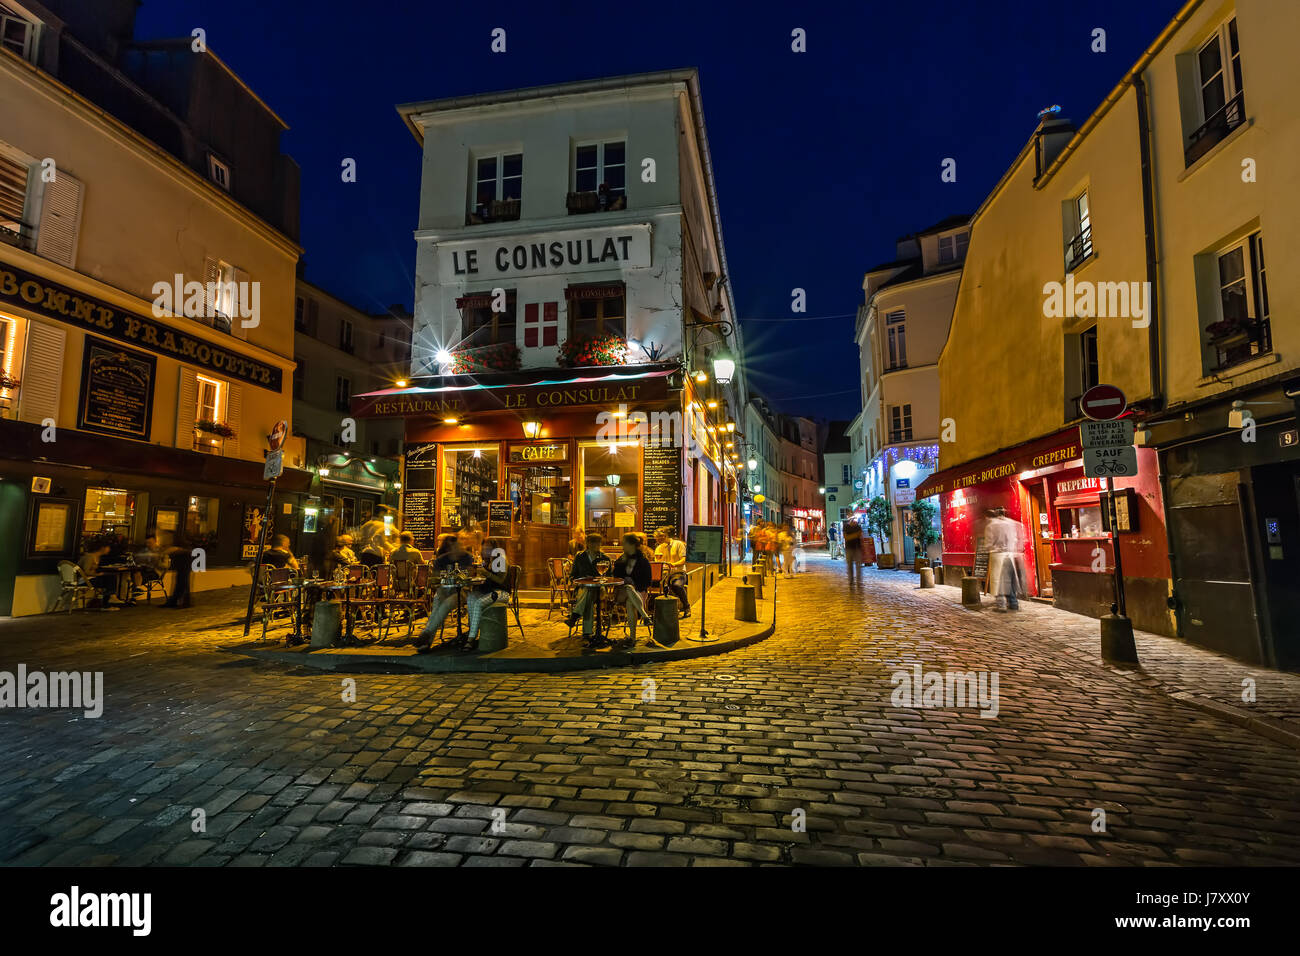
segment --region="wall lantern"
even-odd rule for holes
[[[749,470],[753,471],[758,467],[758,463],[754,458],[750,458],[747,463]]]
[[[539,421],[523,421],[522,426],[525,437],[532,439],[537,438],[540,434],[543,424]]]
[[[712,361],[715,380],[722,385],[728,385],[734,376],[735,368],[735,362],[729,353],[724,349],[717,352],[713,357]]]
[[[606,483],[610,486],[618,486],[621,480],[621,476],[617,474],[610,474],[606,476]]]

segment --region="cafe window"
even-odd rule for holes
[[[1085,505],[1077,507],[1057,508],[1059,526],[1061,537],[1099,537],[1104,535],[1100,505]]]
[[[475,521],[486,528],[488,515],[488,502],[500,499],[498,484],[499,458],[498,446],[492,445],[444,447],[442,455],[442,474],[440,514],[442,530],[454,531],[471,526]]]
[[[516,296],[512,289],[506,293],[505,311],[495,311],[490,302],[486,304],[466,304],[462,309],[462,348],[472,348],[497,344],[516,344]]]
[[[580,446],[581,477],[583,493],[581,523],[584,529],[602,534],[607,542],[614,543],[623,534],[634,530],[640,525],[639,506],[641,455],[637,442],[616,443],[600,442]]]
[[[626,333],[625,296],[621,292],[594,297],[583,297],[581,287],[570,291],[569,301],[570,327],[570,337],[582,339],[611,334],[623,337]]]
[[[191,541],[214,536],[216,532],[219,509],[219,498],[192,496],[188,500],[188,505],[186,515],[186,532]]]
[[[128,538],[132,535],[136,501],[136,495],[123,489],[101,488],[89,488],[86,492],[83,522],[83,539],[88,541],[103,536],[120,534]]]

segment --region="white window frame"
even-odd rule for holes
[[[1217,43],[1220,55],[1220,73],[1224,79],[1224,101],[1225,105],[1237,96],[1244,87],[1244,77],[1242,86],[1238,86],[1233,68],[1231,45],[1230,30],[1236,19],[1235,14],[1222,22],[1211,36],[1197,46],[1193,58],[1196,80],[1196,102],[1201,124],[1207,123],[1213,114],[1206,115],[1204,92],[1208,80],[1202,75],[1200,55],[1211,43]],[[1238,30],[1238,50],[1236,56],[1240,60],[1240,33]]]
[[[1094,246],[1091,231],[1091,205],[1088,187],[1070,198],[1068,216],[1069,234],[1065,237],[1064,252],[1064,260],[1067,270],[1071,271],[1092,257],[1094,253]],[[1076,239],[1084,234],[1086,229],[1087,235],[1081,257],[1075,262],[1071,264],[1069,256],[1070,249]],[[1080,208],[1081,203],[1086,207],[1086,211]]]
[[[624,157],[622,165],[624,172],[624,185],[616,189],[611,187],[610,196],[626,195],[627,175],[627,143],[625,137],[620,139],[590,140],[575,142],[571,167],[571,190],[578,192],[577,179],[579,170],[578,161],[578,150],[593,146],[597,148],[596,175],[596,186],[588,192],[597,192],[601,183],[607,181],[606,146],[613,144],[623,145]],[[583,170],[594,168],[583,166]]]
[[[12,0],[0,0],[0,36],[4,36],[4,30],[9,22],[20,22],[27,27],[22,51],[13,51],[27,62],[35,64],[44,26],[43,21]]]
[[[1262,232],[1257,231],[1215,252],[1213,259],[1216,321],[1225,320],[1222,291],[1225,287],[1221,284],[1219,263],[1222,258],[1238,250],[1242,252],[1243,274],[1242,280],[1246,289],[1247,320],[1257,322],[1269,316],[1261,314],[1258,283],[1262,281],[1264,288],[1264,298],[1267,299],[1266,270],[1259,263],[1262,259]]]
[[[488,181],[479,179],[479,163],[491,159],[495,161],[495,169],[494,192],[489,201],[504,201],[504,162],[505,158],[520,156],[520,201],[522,197],[523,165],[523,149],[511,149],[489,153],[473,155],[473,187],[471,199],[471,210],[478,207],[479,185]]]
[[[210,420],[214,422],[224,422],[225,413],[223,403],[225,384],[221,380],[198,374],[196,380],[195,421]],[[205,392],[209,387],[212,391],[213,399],[211,406],[204,402]],[[211,407],[211,415],[207,413]]]
[[[907,367],[906,342],[906,310],[900,309],[885,314],[886,353],[887,357],[886,372]]]
[[[230,165],[213,154],[208,153],[208,168],[209,178],[220,188],[227,192],[231,191],[231,170]]]

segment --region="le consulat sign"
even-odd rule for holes
[[[638,223],[590,229],[568,230],[476,240],[439,242],[437,249],[440,280],[445,285],[477,280],[647,267],[651,266],[651,233],[649,224]]]

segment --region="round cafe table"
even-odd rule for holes
[[[595,632],[591,640],[592,646],[601,646],[606,640],[606,636],[602,629],[602,595],[604,589],[624,583],[620,578],[608,576],[599,576],[595,577],[573,578],[570,583],[574,586],[594,591],[596,604],[595,611]]]
[[[439,589],[448,588],[455,588],[457,600],[456,619],[457,632],[456,640],[461,642],[466,636],[462,614],[465,608],[466,592],[472,588],[481,584],[486,580],[486,576],[482,574],[480,568],[469,571],[443,575],[440,580]]]

